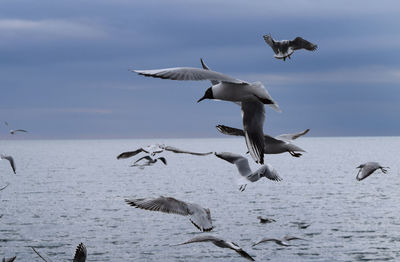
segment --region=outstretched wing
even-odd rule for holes
[[[166,213],[170,213],[177,214],[185,216],[190,215],[190,212],[187,203],[184,202],[171,197],[165,197],[161,196],[157,198],[154,198],[132,199],[133,200],[125,199],[126,203],[132,206],[143,209],[153,211],[158,211]]]
[[[222,133],[222,134],[238,136],[245,136],[244,131],[240,129],[230,127],[223,125],[217,125],[216,127],[218,131]]]
[[[2,154],[0,158],[3,159],[8,160],[11,166],[14,173],[15,175],[16,173],[16,168],[14,160],[12,156],[8,156],[3,155]]]
[[[22,129],[18,129],[13,131],[15,132],[13,133],[18,132],[29,132],[27,131]]]
[[[203,156],[208,155],[214,153],[212,152],[200,153],[196,152],[188,151],[176,148],[177,147],[168,146],[163,147],[164,150],[169,151],[176,153],[181,153],[195,155],[199,156]]]
[[[265,118],[265,111],[264,104],[255,100],[250,102],[243,102],[241,107],[242,111],[243,125],[245,135],[245,139],[247,147],[252,157],[256,163],[264,164],[264,140],[263,125]]]
[[[82,243],[81,243],[77,246],[75,254],[73,261],[74,262],[85,262],[86,260],[87,255],[87,251],[85,245]]]
[[[247,177],[250,173],[251,175],[251,171],[247,158],[244,157],[238,154],[236,154],[228,152],[216,152],[215,155],[220,158],[231,163],[236,165],[241,176]]]
[[[275,44],[275,42],[272,37],[271,35],[264,35],[263,37],[265,42],[272,48],[275,54],[278,54],[279,52],[279,50]]]
[[[184,67],[178,67],[176,68],[171,68],[148,70],[132,70],[130,71],[135,72],[140,75],[158,78],[176,80],[195,80],[193,81],[202,80],[213,80],[227,82],[237,84],[246,84],[247,82],[240,80],[218,72],[198,68]]]
[[[306,134],[311,130],[309,129],[307,129],[301,132],[289,134],[282,134],[275,137],[277,139],[289,141],[294,140]]]
[[[129,158],[136,155],[141,152],[150,153],[142,148],[140,148],[134,151],[130,151],[124,152],[118,155],[117,158],[118,159],[122,159]]]
[[[317,49],[317,45],[314,44],[300,37],[296,37],[294,40],[290,41],[289,46],[291,46],[293,50],[304,49],[311,51],[315,51]]]
[[[249,181],[254,182],[258,180],[259,178],[264,177],[274,181],[280,181],[283,179],[279,176],[278,172],[271,166],[272,165],[266,164],[250,175],[247,178]]]

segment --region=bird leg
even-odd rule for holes
[[[243,192],[246,188],[247,184],[243,184],[245,185],[240,185],[239,190],[239,191]]]
[[[287,151],[294,157],[299,157],[303,154],[300,153],[296,153],[293,151]]]
[[[382,167],[380,168],[383,173],[386,174],[388,170],[386,170],[390,167]]]

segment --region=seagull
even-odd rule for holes
[[[81,243],[77,246],[74,257],[73,262],[85,262],[86,260],[87,255],[87,251],[85,245],[82,243]],[[48,262],[52,262],[51,261],[48,257],[47,259],[42,256],[34,247],[31,247],[36,254],[44,261]]]
[[[296,37],[295,39],[291,40],[285,40],[277,41],[273,39],[271,35],[264,35],[263,37],[265,41],[273,50],[275,54],[274,57],[278,59],[283,59],[284,61],[292,55],[295,50],[301,49],[305,49],[310,51],[314,51],[316,50],[318,46],[300,37]]]
[[[0,156],[1,161],[2,160],[8,160],[11,166],[14,173],[15,175],[16,173],[16,168],[14,160],[12,156],[9,156],[2,154]]]
[[[16,256],[9,258],[5,258],[5,256],[2,260],[2,262],[13,262],[16,258]]]
[[[385,174],[387,173],[387,169],[389,169],[389,167],[382,167],[379,163],[375,162],[367,162],[367,163],[359,165],[357,168],[359,168],[359,170],[356,177],[357,180],[360,181],[364,179],[373,173],[378,169],[379,169]]]
[[[278,104],[272,98],[261,82],[249,83],[215,71],[205,69],[185,67],[172,68],[149,70],[132,70],[140,75],[164,79],[181,80],[204,80],[217,81],[219,82],[206,90],[204,96],[200,98],[197,102],[207,99],[215,99],[240,103],[242,112],[243,124],[245,135],[246,144],[253,159],[258,163],[263,164],[263,125],[265,118],[265,111],[264,104],[268,104],[276,110],[280,111]]]
[[[149,156],[145,156],[135,161],[134,164],[131,165],[131,167],[135,167],[144,168],[146,166],[150,166],[154,164],[159,160],[163,162],[165,166],[166,164],[167,166],[167,162],[165,158],[164,157],[160,157],[155,159],[153,159]],[[138,163],[141,162],[143,163]]]
[[[259,216],[256,218],[260,220],[258,221],[263,224],[275,222],[277,221],[274,219],[268,218],[264,218],[260,216]]]
[[[286,236],[282,239],[284,240],[272,238],[264,238],[252,245],[253,247],[261,243],[266,242],[274,242],[279,245],[284,246],[292,246],[286,241],[297,240],[306,240],[301,238],[290,236]]]
[[[124,152],[117,156],[117,159],[123,159],[132,157],[141,152],[144,152],[152,155],[153,156],[164,151],[168,151],[176,153],[181,153],[202,156],[208,155],[213,153],[214,152],[209,152],[203,153],[193,152],[180,149],[177,148],[172,146],[158,145],[157,144],[157,149],[152,151],[151,150],[147,150],[147,148],[140,148],[134,151],[132,151]]]
[[[215,245],[222,248],[227,248],[231,249],[235,251],[241,256],[251,261],[255,261],[252,257],[235,243],[233,242],[226,241],[217,237],[210,235],[208,236],[198,236],[191,239],[185,242],[175,245],[175,246],[188,244],[198,242],[211,242]]]
[[[17,130],[10,129],[9,132],[12,136],[13,135],[17,132],[28,132],[28,131],[21,129],[15,129]],[[8,121],[7,123],[5,120],[4,124],[8,127],[9,127]]]
[[[212,224],[210,211],[208,208],[204,208],[197,204],[193,203],[189,203],[170,197],[165,197],[161,196],[157,198],[128,199],[125,200],[126,203],[137,208],[153,211],[158,211],[166,213],[171,213],[186,216],[190,216],[190,220],[196,228],[197,228],[201,231],[211,231],[213,227]]]
[[[251,171],[247,158],[240,155],[228,152],[220,152],[215,154],[217,157],[236,165],[241,176],[241,178],[239,181],[241,185],[239,189],[240,191],[244,191],[248,182],[255,182],[264,177],[274,181],[280,181],[282,180],[279,176],[277,171],[269,164],[264,165],[256,171],[254,172]],[[242,180],[244,177],[244,181]]]
[[[284,134],[274,137],[264,134],[264,154],[278,154],[286,152],[290,153],[294,157],[299,157],[303,154],[297,152],[304,152],[306,151],[291,142],[294,140],[301,136],[302,136],[309,132],[310,129],[307,129],[301,132],[292,134]],[[244,132],[243,130],[223,125],[216,125],[216,129],[222,133],[227,135],[244,136]]]

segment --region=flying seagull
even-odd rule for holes
[[[282,239],[268,238],[264,238],[252,245],[253,246],[255,246],[261,243],[268,242],[274,242],[279,245],[284,246],[292,246],[286,241],[297,240],[306,240],[304,239],[292,236],[286,236],[281,240]]]
[[[263,164],[263,125],[265,118],[265,111],[264,104],[268,104],[276,110],[280,111],[278,104],[272,98],[261,82],[250,83],[225,75],[221,73],[205,69],[185,67],[172,68],[149,70],[131,70],[141,75],[165,79],[180,80],[207,80],[218,81],[218,84],[214,85],[207,89],[203,97],[196,102],[206,99],[215,99],[234,102],[239,102],[241,106],[246,143],[250,153],[254,160],[258,163]]]
[[[268,218],[264,218],[260,216],[259,216],[256,218],[260,220],[258,221],[263,224],[275,222],[277,221],[274,219]]]
[[[306,229],[311,225],[310,223],[302,222],[290,222],[293,224],[297,225],[299,229]]]
[[[284,134],[274,137],[264,134],[264,154],[278,154],[286,152],[290,153],[294,157],[299,157],[303,154],[297,152],[304,152],[306,151],[294,144],[290,141],[297,139],[299,137],[304,135],[309,132],[310,129],[307,129],[301,132],[292,134]],[[243,130],[223,125],[217,125],[216,127],[222,134],[238,136],[243,136],[245,135]]]
[[[171,213],[186,216],[190,216],[190,220],[196,228],[197,228],[201,231],[209,231],[213,229],[212,224],[210,212],[209,208],[204,208],[197,204],[185,202],[171,197],[165,197],[161,196],[157,198],[128,199],[125,199],[126,203],[137,208],[153,211],[158,211],[166,213]]]
[[[198,236],[191,239],[185,242],[176,245],[174,246],[182,245],[199,242],[211,242],[215,245],[221,248],[227,248],[231,249],[235,251],[241,256],[251,261],[255,261],[251,256],[235,243],[233,242],[226,241],[217,237],[210,235],[208,236]]]
[[[11,166],[14,173],[15,175],[16,173],[16,168],[14,160],[12,156],[9,156],[2,154],[0,156],[1,161],[2,160],[8,160]]]
[[[273,50],[275,54],[274,57],[278,59],[283,59],[284,61],[292,55],[295,50],[304,49],[311,51],[315,51],[317,49],[317,45],[313,44],[310,42],[300,37],[296,37],[295,39],[291,40],[284,40],[278,41],[273,39],[271,35],[264,35],[263,37],[265,41]]]
[[[12,136],[13,135],[17,132],[29,132],[23,129],[15,129],[17,130],[10,129],[9,132]],[[8,122],[5,121],[4,123],[9,129],[9,125]]]
[[[144,168],[146,166],[150,166],[154,164],[159,160],[165,164],[163,165],[167,165],[167,162],[165,158],[163,157],[156,158],[154,159],[149,156],[145,156],[135,161],[134,164],[131,165],[131,167],[135,167]]]
[[[175,153],[181,153],[202,156],[208,155],[214,153],[212,152],[207,152],[203,153],[195,152],[184,150],[171,146],[159,145],[157,143],[157,149],[151,150],[147,150],[147,148],[140,148],[134,151],[132,151],[124,152],[117,156],[117,159],[123,159],[132,157],[141,152],[144,152],[152,155],[153,156],[164,151],[169,151]]]
[[[13,262],[16,258],[16,256],[9,258],[5,258],[5,256],[2,260],[2,262]]]
[[[241,185],[239,189],[240,191],[244,191],[248,182],[255,182],[264,177],[274,181],[280,181],[282,180],[279,176],[277,172],[272,166],[268,164],[264,165],[256,171],[254,172],[251,171],[247,158],[240,155],[228,152],[220,152],[215,154],[216,156],[233,164],[235,164],[241,176],[241,178],[239,181]],[[244,182],[243,180],[244,177]]]
[[[360,181],[364,179],[369,176],[377,170],[379,169],[385,174],[387,173],[387,169],[389,169],[389,167],[382,167],[379,163],[375,162],[367,162],[367,163],[359,165],[357,168],[359,168],[359,170],[356,177],[357,180]]]

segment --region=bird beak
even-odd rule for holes
[[[198,103],[202,101],[202,100],[206,99],[206,96],[205,95],[196,102]]]

